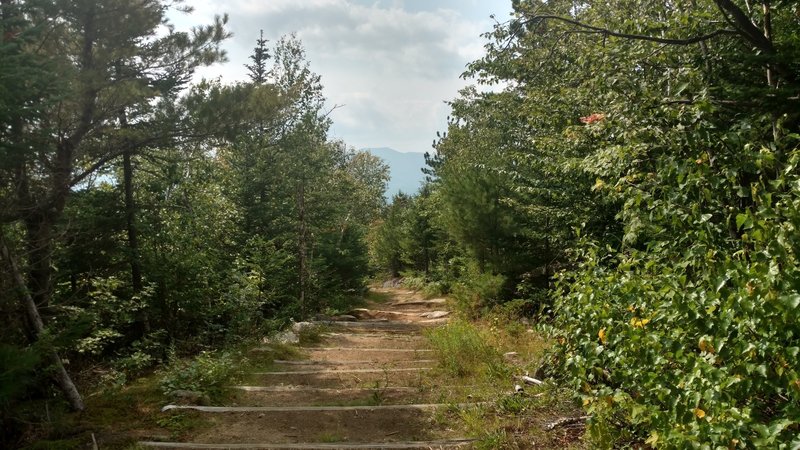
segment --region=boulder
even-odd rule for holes
[[[438,319],[446,317],[450,315],[450,312],[446,311],[430,311],[432,312],[421,313],[420,316],[423,317],[431,319]]]
[[[210,399],[205,393],[197,391],[183,390],[175,390],[170,393],[170,397],[178,404],[185,405],[193,405],[204,406],[210,404]]]
[[[272,342],[283,344],[295,344],[299,343],[299,338],[297,334],[290,330],[286,330],[275,335],[275,337],[271,339],[271,343]]]
[[[370,310],[365,308],[359,308],[351,310],[348,314],[349,316],[353,316],[359,319],[368,319],[372,318],[372,314]]]
[[[384,282],[382,285],[383,288],[396,288],[400,286],[402,282],[402,278],[394,278]]]
[[[340,315],[334,316],[330,319],[334,321],[351,322],[356,321],[359,319],[358,318],[352,315],[344,314]]]
[[[291,331],[294,333],[298,335],[305,331],[315,328],[316,326],[315,324],[308,322],[296,322],[298,323],[293,323],[291,326]]]

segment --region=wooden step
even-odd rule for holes
[[[385,347],[415,349],[423,349],[429,346],[428,340],[425,338],[416,334],[374,333],[365,331],[366,332],[349,332],[327,333],[324,336],[325,346],[331,347],[356,348],[380,348]],[[313,349],[313,346],[304,346],[303,349]]]
[[[314,322],[315,325],[320,325],[335,328],[354,329],[373,330],[377,330],[397,332],[415,332],[425,327],[422,322],[409,322],[380,320],[373,321],[353,321],[349,322],[343,321],[326,321]]]
[[[472,439],[450,439],[448,440],[416,441],[396,442],[367,442],[357,443],[353,442],[329,443],[279,443],[271,444],[267,443],[261,444],[212,444],[144,441],[138,442],[138,446],[156,448],[193,449],[240,449],[285,450],[344,449],[372,449],[376,450],[407,449],[439,449],[463,447],[476,441]]]
[[[193,443],[212,444],[229,449],[231,444],[249,444],[257,448],[266,444],[270,446],[315,443],[335,443],[340,448],[349,448],[352,443],[389,444],[399,442],[432,441],[463,438],[443,422],[433,420],[436,408],[417,405],[402,407],[373,406],[369,407],[324,407],[246,408],[217,408],[201,407],[196,410],[186,408],[167,411],[165,415],[180,414],[189,417],[202,417],[205,427],[195,431],[189,439]],[[453,405],[443,405],[449,409]]]
[[[278,372],[266,372],[258,374],[252,374],[247,384],[268,385],[298,385],[322,388],[373,388],[377,386],[417,386],[422,382],[423,374],[428,371],[430,367],[422,367],[418,368],[389,368],[367,369],[337,370],[330,368],[326,370],[298,370]]]
[[[402,360],[394,360],[390,362],[383,362],[371,360],[354,360],[350,361],[346,360],[274,360],[273,363],[278,365],[299,366],[347,366],[364,365],[377,366],[382,364],[393,365],[432,364],[436,363],[436,360],[422,359],[404,359]],[[369,368],[367,367],[357,367],[360,368]]]
[[[414,353],[421,352],[431,352],[434,350],[426,349],[415,349],[393,348],[368,348],[366,347],[362,348],[340,347],[306,347],[310,351],[340,352],[345,351],[370,352],[379,352],[383,353],[388,352]]]
[[[324,388],[304,386],[280,385],[282,386],[233,386],[229,388],[239,390],[250,392],[320,392],[324,393],[351,392],[373,392],[377,388]],[[384,390],[412,392],[420,391],[418,387],[408,387],[398,386],[394,387],[380,388]]]
[[[334,374],[374,373],[385,373],[408,372],[417,372],[431,370],[431,367],[417,367],[413,368],[387,368],[365,369],[331,369],[309,370],[284,371],[266,372],[255,372],[254,375],[265,376],[305,375]]]
[[[460,389],[456,390],[452,389],[448,390],[421,386],[417,387],[402,386],[396,387],[389,386],[384,388],[380,386],[368,388],[308,388],[289,386],[284,386],[277,389],[273,386],[266,387],[252,386],[248,386],[233,390],[234,394],[229,398],[225,406],[295,406],[299,405],[316,406],[397,405],[410,404],[443,403],[457,403],[483,400],[483,398],[469,397],[467,391]]]
[[[190,410],[209,413],[273,413],[296,412],[332,412],[355,411],[383,411],[406,410],[430,410],[447,407],[464,408],[479,405],[476,403],[458,404],[434,403],[432,404],[411,404],[387,405],[343,406],[238,406],[234,407],[230,406],[210,406],[188,405],[167,405],[162,408],[162,412],[178,410]]]

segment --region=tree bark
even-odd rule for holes
[[[136,227],[136,208],[133,189],[133,179],[132,152],[130,150],[123,152],[123,182],[126,222],[129,250],[130,251],[129,260],[131,271],[131,280],[134,293],[141,292],[143,284],[140,257],[140,252],[138,240],[138,231]]]
[[[298,216],[298,255],[299,271],[298,275],[299,287],[299,301],[302,313],[306,315],[310,312],[307,303],[306,295],[307,273],[307,231],[305,201],[305,180],[301,180],[299,185],[297,194]]]
[[[44,330],[44,325],[38,310],[37,305],[27,286],[14,257],[11,253],[1,229],[0,231],[0,253],[10,268],[14,283],[19,291],[23,301],[28,322],[32,326],[34,337],[38,338]],[[85,407],[83,400],[77,388],[66,370],[60,357],[57,352],[53,350],[49,353],[47,357],[55,369],[54,378],[59,387],[64,394],[70,405],[74,410],[83,411]]]

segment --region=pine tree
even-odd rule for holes
[[[193,28],[191,34],[175,32],[148,41],[163,22],[167,9],[161,1],[129,2],[121,0],[98,2],[27,2],[8,0],[2,2],[2,27],[10,31],[9,36],[38,28],[31,25],[33,18],[54,27],[31,37],[30,45],[20,46],[13,42],[0,46],[0,51],[9,53],[25,67],[61,86],[56,93],[30,88],[31,103],[12,98],[11,107],[0,116],[0,130],[18,130],[3,137],[3,147],[15,149],[13,160],[4,158],[0,171],[0,179],[11,180],[0,188],[0,233],[21,227],[25,234],[14,241],[12,232],[2,238],[3,265],[9,268],[27,318],[29,340],[36,341],[51,318],[39,314],[38,308],[45,310],[50,306],[55,286],[52,260],[57,238],[57,227],[69,198],[76,188],[125,153],[157,142],[162,136],[134,132],[122,122],[136,123],[139,130],[155,130],[161,124],[151,107],[157,100],[173,96],[198,66],[225,59],[218,45],[228,34],[223,27],[228,18],[216,18],[214,25]],[[83,401],[60,362],[59,355],[52,351],[51,365],[56,368],[58,384],[74,409],[83,410]],[[38,54],[47,55],[46,71],[25,62],[36,60]],[[181,132],[172,125],[163,123],[174,136]],[[36,105],[35,115],[29,111],[28,104]]]
[[[256,42],[256,46],[253,51],[253,53],[249,58],[254,62],[251,64],[245,64],[245,66],[249,71],[249,77],[254,84],[262,84],[266,82],[266,78],[269,73],[266,68],[266,64],[270,56],[266,47],[268,40],[264,39],[264,34],[262,29],[260,32],[260,37]]]

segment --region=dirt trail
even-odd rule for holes
[[[356,321],[328,323],[328,331],[320,344],[302,349],[309,359],[298,361],[276,361],[274,371],[251,374],[248,385],[234,387],[238,392],[230,404],[207,407],[182,406],[181,410],[207,415],[213,426],[184,442],[139,442],[144,447],[178,448],[315,449],[426,449],[469,447],[471,441],[455,434],[436,415],[438,409],[458,407],[439,403],[446,388],[438,389],[425,382],[425,373],[434,367],[433,354],[427,347],[421,330],[445,323],[447,316],[443,299],[425,300],[412,291],[400,289],[375,289],[380,295],[390,300],[352,311]]]

